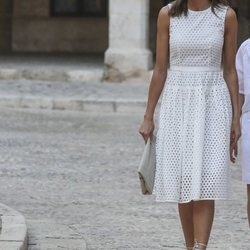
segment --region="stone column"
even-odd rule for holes
[[[113,81],[121,81],[129,77],[146,76],[149,70],[152,66],[152,54],[148,47],[149,43],[149,0],[109,0],[109,47],[105,54],[105,71],[104,78]]]

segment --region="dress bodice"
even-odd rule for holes
[[[225,19],[227,7],[222,5],[216,9],[214,14],[211,7],[202,11],[196,11],[188,10],[187,16],[183,15],[176,17],[171,17],[170,20],[170,30],[169,28],[170,36],[170,66],[193,67],[221,67],[224,41]]]

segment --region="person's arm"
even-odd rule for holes
[[[239,99],[239,104],[240,114],[242,113],[242,109],[245,99],[245,90],[247,94],[248,93],[249,93],[250,75],[250,48],[248,44],[243,48],[243,49],[241,57],[241,70],[239,75],[238,73],[239,79],[239,94],[240,92]]]
[[[238,78],[239,88],[239,113],[240,117],[242,113],[242,109],[244,102],[245,98],[244,93],[244,51],[242,47],[240,47],[236,56],[236,66]]]
[[[241,117],[242,112],[242,108],[245,100],[245,98],[244,94],[241,94],[240,92],[239,97],[239,112]]]
[[[225,24],[224,52],[224,78],[227,84],[230,94],[231,99],[233,116],[232,118],[231,135],[230,156],[232,162],[235,162],[235,157],[237,157],[238,151],[237,143],[240,136],[240,120],[239,107],[238,96],[239,90],[237,74],[235,64],[236,55],[237,47],[237,35],[238,27],[237,18],[235,13],[230,7],[227,12]]]
[[[165,81],[166,81],[169,57],[169,16],[168,12],[169,10],[167,6],[162,8],[160,12],[158,17],[157,28],[157,34],[156,63],[154,69],[153,74],[149,88],[148,96],[148,100],[146,110],[144,117],[144,120],[139,131],[139,132],[143,137],[146,142],[148,138],[153,132],[154,128],[154,121],[153,121],[155,109],[156,106],[164,86]]]
[[[240,48],[238,53],[236,57],[236,67],[238,76],[239,90],[239,113],[241,117],[242,112],[242,108],[245,100],[244,91],[244,54],[242,50],[242,48]]]

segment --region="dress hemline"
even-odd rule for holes
[[[230,198],[204,198],[200,199],[193,199],[186,201],[169,200],[160,200],[156,199],[155,202],[158,203],[174,203],[183,204],[190,203],[192,201],[206,201],[204,200],[211,201],[229,201],[233,199]]]

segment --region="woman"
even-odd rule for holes
[[[178,0],[160,10],[158,21],[156,63],[149,90],[148,102],[143,122],[139,131],[145,141],[152,135],[154,128],[153,118],[156,105],[163,89],[159,120],[159,128],[157,132],[156,151],[156,166],[155,181],[153,193],[156,197],[157,202],[178,202],[179,213],[186,242],[187,249],[206,249],[209,238],[214,216],[214,200],[228,199],[229,187],[229,161],[235,162],[237,154],[237,142],[240,136],[240,130],[238,100],[238,84],[235,63],[237,28],[237,19],[234,11],[228,6],[225,0]],[[222,64],[223,58],[223,71],[221,70]]]
[[[248,203],[247,212],[248,210],[248,215],[249,227],[250,225],[250,38],[241,45],[238,51],[236,58],[236,65],[239,81],[239,91],[240,95],[239,100],[240,109],[242,113],[241,124],[242,129],[241,146],[241,157],[242,177],[243,183],[247,185]]]

